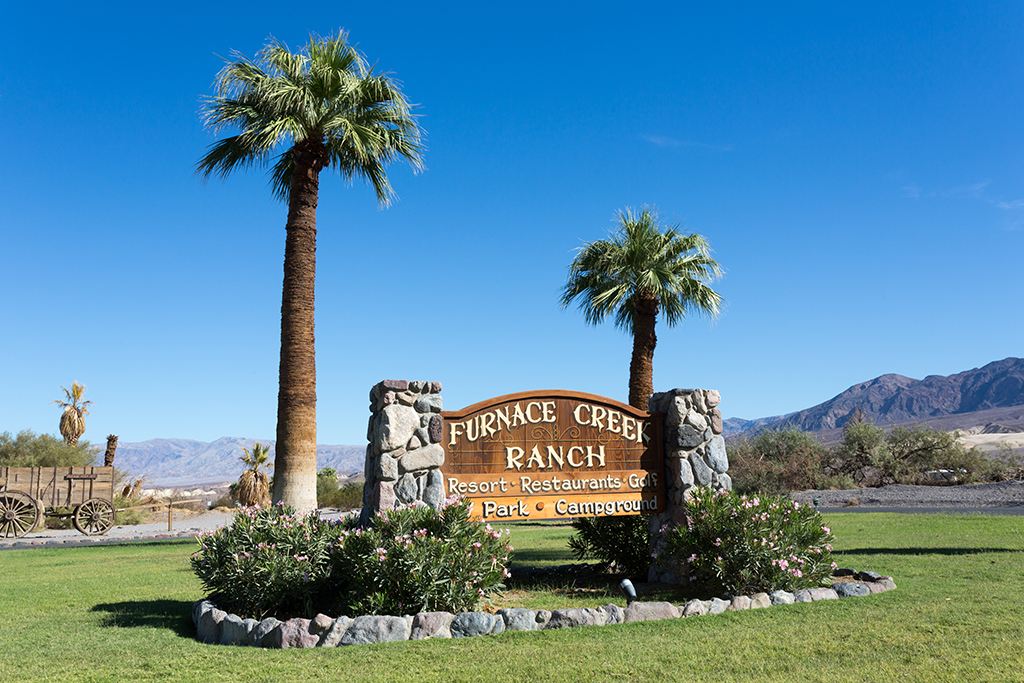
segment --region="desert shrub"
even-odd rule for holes
[[[363,497],[363,484],[349,483],[337,488],[322,497],[319,491],[319,478],[318,481],[318,506],[323,507],[346,509],[356,509],[361,508]]]
[[[663,553],[682,566],[692,582],[713,593],[727,592],[739,594],[827,585],[835,565],[831,556],[831,532],[814,509],[783,497],[751,496],[699,488],[683,506],[691,520],[690,527],[682,525],[669,530]]]
[[[452,497],[439,511],[424,505],[380,513],[370,528],[357,528],[355,517],[339,522],[321,521],[315,513],[300,518],[287,506],[240,509],[229,526],[199,537],[200,548],[191,558],[193,570],[219,607],[245,617],[311,617],[320,612],[332,614],[409,614],[425,610],[466,611],[476,606],[488,593],[502,588],[511,547],[500,531],[470,519],[471,502]]]
[[[330,507],[324,502],[339,488],[338,483],[337,472],[334,468],[326,467],[317,472],[316,489],[318,507]]]
[[[292,508],[280,505],[266,508],[240,508],[230,525],[198,536],[200,548],[191,558],[192,569],[220,608],[246,617],[261,618],[271,615],[282,619],[294,616],[310,617],[329,608],[330,551],[343,529],[320,520],[314,512],[304,517],[296,515]]]
[[[137,501],[119,494],[114,497],[113,504],[114,508],[119,510],[116,514],[116,524],[125,526],[142,524],[148,522],[150,517],[149,508],[131,508]]]
[[[651,559],[650,554],[649,515],[631,515],[608,517],[585,517],[577,518],[571,523],[576,532],[567,542],[574,557],[579,560],[595,559],[616,570],[633,578],[646,579]]]
[[[36,434],[30,430],[23,430],[14,437],[8,432],[0,433],[0,466],[13,467],[46,467],[69,466],[79,467],[94,465],[100,450],[86,441],[80,441],[74,446],[66,445],[62,438],[57,438],[48,434]]]
[[[344,541],[333,548],[331,563],[335,574],[347,578],[345,594],[340,601],[347,612],[354,614],[414,614],[420,611],[447,611],[455,613],[470,610],[490,593],[504,587],[503,581],[509,574],[506,568],[512,548],[499,530],[470,519],[472,502],[454,495],[438,511],[424,504],[378,513],[372,528],[351,530],[343,533]]]
[[[864,486],[882,486],[895,483],[906,484],[935,484],[970,483],[992,478],[993,469],[990,461],[977,448],[967,448],[959,439],[959,433],[936,430],[923,424],[913,427],[894,426],[888,433],[868,420],[856,419],[845,424],[843,441],[834,449],[826,466],[826,472],[848,476]],[[936,471],[946,471],[946,476],[932,476]]]
[[[813,435],[791,426],[784,429],[764,431],[749,439],[741,439],[729,445],[730,474],[734,489],[741,493],[754,493],[764,495],[782,495],[794,490],[847,487],[853,483],[840,477],[826,475],[823,469],[823,462],[827,459],[828,449]]]

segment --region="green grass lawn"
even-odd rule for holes
[[[839,565],[894,575],[898,590],[874,596],[668,621],[453,640],[439,640],[318,650],[277,651],[202,645],[194,640],[189,610],[202,591],[187,562],[195,542],[158,543],[58,549],[0,551],[0,681],[86,680],[91,681],[577,681],[1024,681],[1024,518],[969,515],[836,514],[826,517],[836,537]],[[521,564],[536,566],[573,562],[563,542],[570,532],[566,527],[524,525],[513,528],[512,541]],[[533,589],[511,593],[498,602],[550,608],[624,601],[612,591],[562,591],[557,592]]]

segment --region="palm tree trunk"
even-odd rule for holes
[[[655,323],[659,309],[659,302],[657,298],[643,297],[639,294],[634,294],[633,349],[630,367],[629,392],[629,405],[644,410],[648,410],[648,398],[653,392],[653,357],[656,345]]]
[[[281,331],[281,345],[277,433],[273,501],[292,506],[302,515],[316,508],[316,384],[314,318],[315,283],[316,215],[318,196],[318,175],[322,167],[322,142],[308,140],[293,147],[295,166],[289,198],[289,210],[287,220]]]

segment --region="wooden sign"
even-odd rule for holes
[[[443,412],[444,423],[441,443],[445,451],[445,462],[441,469],[448,495],[459,493],[474,500],[474,517],[490,521],[565,519],[582,516],[623,515],[660,512],[665,509],[665,485],[660,420],[653,420],[650,414],[606,397],[570,391],[534,391],[507,395],[484,401],[458,411]]]

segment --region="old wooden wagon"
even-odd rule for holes
[[[44,516],[70,517],[76,529],[85,535],[100,535],[106,533],[115,523],[116,512],[113,503],[113,466],[79,467],[0,467],[0,537],[7,538],[23,536],[42,523]]]

